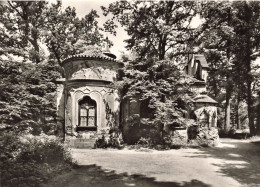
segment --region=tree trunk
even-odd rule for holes
[[[250,37],[252,37],[248,34],[247,33],[246,50],[245,63],[247,72],[246,79],[247,91],[247,95],[248,113],[249,126],[250,132],[250,136],[254,136],[255,134],[254,117],[253,101],[252,90],[251,85],[252,87],[252,82],[253,78],[251,74],[251,42]]]
[[[257,114],[257,118],[256,131],[256,135],[260,135],[260,90],[258,93],[258,99]]]
[[[237,129],[241,129],[239,117],[239,110],[240,98],[240,94],[238,90],[237,101],[235,108],[235,120],[237,128]]]
[[[248,88],[248,97],[247,101],[248,105],[248,116],[249,122],[250,136],[254,136],[255,134],[254,118],[254,111],[252,105],[253,105],[252,100],[251,89]],[[251,87],[251,84],[250,85]]]
[[[248,112],[249,127],[250,131],[250,136],[254,136],[255,134],[254,117],[253,101],[251,85],[252,84],[252,80],[251,80],[252,78],[250,74],[251,72],[251,67],[250,62],[251,62],[249,58],[247,59],[249,59],[247,63],[247,67],[248,75],[246,83],[247,85],[247,96]]]
[[[226,98],[225,113],[225,121],[224,128],[225,132],[228,132],[230,129],[230,117],[231,109],[230,105],[231,95],[231,90],[230,86],[231,88],[230,81],[231,81],[229,76],[227,73],[227,77],[226,92]]]
[[[230,94],[227,93],[226,95],[226,99],[225,112],[225,124],[224,128],[225,132],[229,132],[228,131],[230,128]],[[228,93],[228,90],[227,91]]]
[[[40,49],[38,43],[38,31],[34,28],[32,31],[32,39],[30,41],[33,46],[35,54],[34,52],[34,54],[33,59],[36,64],[40,63]]]
[[[227,76],[226,93],[226,103],[225,108],[226,106],[225,111],[225,124],[224,128],[225,132],[228,132],[230,129],[230,108],[231,92],[231,82],[230,84],[231,80],[230,75],[229,76],[230,71],[227,72]],[[229,39],[227,39],[227,49],[226,51],[228,63],[230,63],[230,58],[231,54],[230,56],[231,50],[230,51],[231,44],[231,40]],[[228,18],[227,19],[228,25],[230,25],[231,17],[231,13],[229,8],[228,14]]]

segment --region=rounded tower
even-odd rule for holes
[[[110,53],[108,54],[98,50],[88,50],[83,53],[71,56],[64,60],[63,60],[62,64],[65,74],[63,81],[59,81],[60,87],[58,97],[58,112],[59,118],[64,119],[64,127],[63,129],[66,141],[67,139],[83,138],[90,141],[95,139],[102,135],[108,135],[110,129],[115,126],[119,125],[119,100],[117,91],[112,84],[117,79],[117,75],[119,64],[114,55]]]

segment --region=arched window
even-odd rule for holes
[[[78,127],[96,127],[96,102],[89,97],[84,97],[83,100],[79,101],[79,125]]]

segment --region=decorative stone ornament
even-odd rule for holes
[[[91,139],[97,139],[100,133],[108,134],[110,129],[111,128],[119,124],[118,120],[119,112],[119,101],[117,92],[111,83],[116,80],[119,63],[113,58],[104,54],[100,50],[100,53],[95,52],[92,56],[88,51],[88,55],[81,54],[73,56],[63,61],[62,65],[65,71],[65,79],[62,81],[58,81],[58,87],[64,90],[59,89],[58,104],[58,113],[59,117],[64,119],[65,122],[64,127],[64,132],[65,140],[70,141],[71,139],[78,138],[89,139],[89,142],[95,142]]]

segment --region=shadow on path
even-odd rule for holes
[[[228,139],[222,139],[221,141],[223,146],[219,147],[211,148],[199,148],[200,152],[196,152],[193,156],[187,156],[193,158],[204,158],[211,159],[209,158],[218,159],[218,161],[212,160],[213,162],[212,164],[220,168],[219,173],[233,178],[243,184],[243,185],[252,187],[255,186],[260,186],[260,142],[256,142],[252,143],[236,140]]]
[[[181,183],[183,184],[172,182],[163,182],[155,181],[155,178],[147,177],[143,175],[129,175],[126,173],[116,174],[115,171],[105,170],[99,166],[93,165],[88,165],[84,166],[81,166],[69,173],[59,176],[45,185],[51,187],[86,187],[91,186],[96,187],[107,187],[136,186],[140,186],[144,187],[149,186],[178,187],[209,187],[211,186],[197,180],[190,180],[192,181]]]

